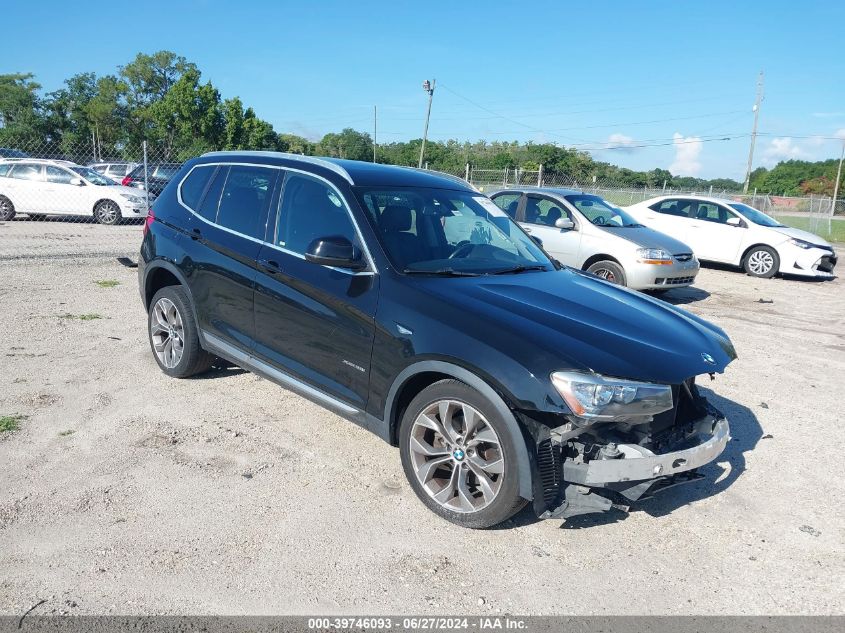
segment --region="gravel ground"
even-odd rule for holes
[[[840,395],[845,371],[845,284],[754,279],[730,270],[704,269],[695,288],[671,293],[667,298],[723,326],[732,337],[741,356],[714,383],[704,382],[708,395],[731,419],[734,439],[703,482],[670,490],[630,512],[568,521],[535,521],[526,513],[497,530],[473,531],[451,526],[425,509],[403,479],[397,450],[357,427],[268,382],[238,369],[220,370],[190,381],[169,379],[157,369],[148,347],[135,273],[109,257],[61,257],[83,251],[74,239],[56,239],[51,246],[32,235],[39,223],[15,222],[0,226],[0,295],[4,327],[0,332],[0,415],[22,415],[18,429],[0,433],[0,614],[20,614],[45,599],[32,614],[301,614],[474,613],[561,614],[842,614],[845,579],[845,524],[841,502],[845,489],[841,460],[831,453],[842,436]],[[133,251],[141,228],[61,224],[49,227],[62,235],[85,235],[84,252],[123,254]],[[15,260],[25,243],[40,257]],[[119,285],[101,288],[96,281],[117,280]]]

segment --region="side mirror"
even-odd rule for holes
[[[555,227],[559,229],[566,230],[572,230],[574,227],[574,223],[571,219],[567,218],[560,218],[555,221]]]
[[[346,237],[336,236],[330,236],[312,240],[305,253],[305,259],[311,263],[353,270],[363,270],[366,265],[359,250]]]
[[[69,184],[76,186],[83,186],[85,185],[84,181],[80,178],[78,177],[74,177],[76,178],[72,178],[69,182]]]
[[[742,220],[739,218],[734,216],[727,219],[726,224],[736,227],[741,227],[742,225]]]

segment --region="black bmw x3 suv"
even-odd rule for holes
[[[152,352],[160,368],[171,377],[186,377],[208,370],[218,357],[259,374],[368,429],[399,448],[403,468],[414,492],[432,511],[459,525],[480,528],[502,523],[531,501],[538,517],[563,517],[622,508],[664,486],[697,479],[696,469],[716,458],[729,440],[728,422],[697,391],[695,376],[723,371],[736,354],[724,331],[684,310],[558,264],[495,204],[459,178],[407,168],[264,152],[210,153],[186,163],[155,202],[146,223],[138,272]]]

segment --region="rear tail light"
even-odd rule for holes
[[[147,234],[152,223],[154,222],[155,218],[152,207],[150,208],[146,217],[143,231],[144,237]]]
[[[121,185],[126,186],[130,186],[133,181],[131,175],[127,175],[121,180]]]

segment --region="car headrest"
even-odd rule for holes
[[[398,205],[389,205],[384,208],[381,215],[380,224],[383,231],[388,232],[400,232],[407,231],[411,228],[413,219],[412,211],[409,207]]]

